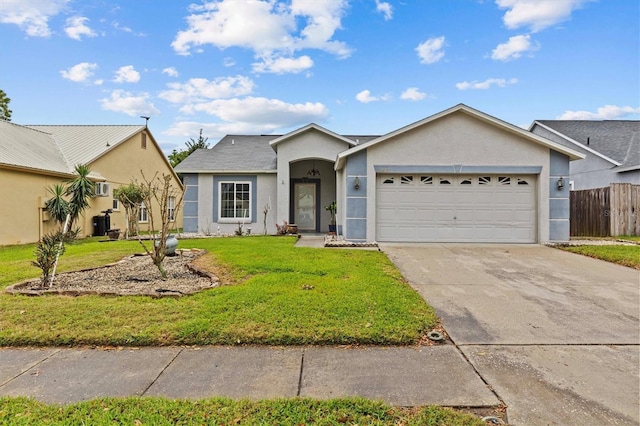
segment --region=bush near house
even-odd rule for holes
[[[116,297],[84,296],[74,298],[54,296],[34,297],[0,294],[0,346],[44,345],[99,345],[254,344],[284,345],[299,344],[408,344],[416,342],[438,322],[435,313],[406,282],[391,262],[380,252],[351,250],[295,248],[295,237],[256,236],[239,238],[215,238],[180,241],[181,248],[202,248],[208,251],[200,266],[211,268],[223,278],[227,285],[182,298]],[[142,250],[135,241],[98,242],[94,239],[87,239],[68,246],[59,268],[59,272],[103,265]],[[37,269],[29,266],[34,245],[0,247],[0,288],[38,275]]]

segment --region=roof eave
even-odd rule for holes
[[[243,169],[237,170],[223,170],[201,169],[180,169],[176,172],[183,174],[227,174],[225,175],[234,174],[277,174],[277,170],[272,169],[266,170],[248,170]]]

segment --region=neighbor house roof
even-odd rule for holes
[[[554,142],[511,124],[463,104],[459,104],[455,106],[401,128],[352,148],[339,154],[335,166],[336,170],[340,169],[344,166],[345,158],[350,155],[404,133],[448,115],[460,112],[469,115],[506,131],[522,137],[530,141],[549,148],[566,155],[572,160],[581,159],[585,157],[582,153]]]
[[[67,160],[71,165],[82,164],[88,164],[92,162],[131,137],[145,129],[145,125],[28,125],[27,127],[53,135],[60,149]]]
[[[181,173],[198,173],[215,171],[219,173],[261,172],[263,173],[276,172],[277,166],[276,152],[270,146],[269,142],[281,135],[227,135],[211,148],[197,150],[176,166],[175,171]]]
[[[598,121],[582,120],[536,120],[531,127],[538,125],[563,138],[577,147],[596,155],[623,169],[634,169],[640,167],[640,120],[602,120]]]
[[[52,135],[7,121],[0,120],[0,164],[6,167],[28,169],[33,171],[73,176],[73,168],[66,160]]]

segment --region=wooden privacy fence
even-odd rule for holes
[[[575,191],[570,191],[570,236],[584,236],[601,237],[625,235],[631,235],[640,236],[640,185],[634,185],[627,183],[612,184],[608,187]]]

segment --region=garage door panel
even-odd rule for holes
[[[412,178],[404,176],[402,185],[400,177],[396,174],[393,185],[381,185],[383,178],[379,178],[376,192],[377,200],[377,240],[383,241],[486,242],[535,242],[535,223],[537,215],[535,208],[535,176],[493,176],[488,179],[484,176],[433,176],[431,180],[432,184],[425,184],[425,178],[417,175]],[[529,185],[517,185],[521,180],[526,180]]]

